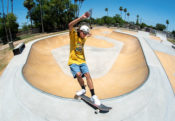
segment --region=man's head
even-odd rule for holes
[[[79,35],[83,40],[86,36],[87,35],[88,35],[90,31],[89,27],[86,25],[82,25],[79,30]]]

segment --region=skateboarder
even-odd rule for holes
[[[82,20],[87,18],[90,16],[89,12],[86,12],[80,17],[74,20],[69,23],[69,27],[70,45],[70,52],[68,64],[69,65],[74,78],[78,78],[77,79],[82,89],[75,94],[78,96],[79,96],[86,93],[85,85],[84,82],[83,77],[86,77],[86,80],[91,93],[91,99],[96,105],[100,105],[101,103],[97,96],[95,94],[93,83],[87,66],[84,53],[84,46],[86,39],[87,35],[91,34],[90,33],[90,30],[88,26],[86,25],[81,25],[77,31],[74,29],[74,25],[75,25]]]

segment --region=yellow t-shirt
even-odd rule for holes
[[[79,65],[83,63],[86,63],[84,53],[84,46],[86,39],[82,39],[79,37],[78,37],[77,33],[74,28],[69,32],[70,42],[70,53],[69,58],[68,65],[74,64],[78,64]]]

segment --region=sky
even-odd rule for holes
[[[92,18],[99,18],[104,16],[107,15],[106,11],[105,13],[105,8],[108,8],[108,14],[111,17],[121,13],[119,10],[119,7],[122,6],[123,8],[127,8],[127,10],[130,14],[129,21],[136,21],[136,19],[137,13],[140,17],[140,21],[146,23],[146,24],[155,26],[157,23],[164,24],[166,25],[166,21],[167,19],[169,20],[169,24],[168,29],[170,31],[175,30],[175,9],[174,4],[175,6],[175,0],[85,0],[81,7],[80,14],[81,15],[85,12],[91,9],[93,10]],[[22,24],[26,22],[29,24],[29,20],[26,19],[27,11],[27,10],[23,5],[24,0],[13,0],[14,2],[14,13],[17,17],[17,21],[22,27]],[[4,0],[5,12],[8,10],[6,10],[7,4],[7,0]],[[0,11],[2,11],[2,6],[1,8],[2,3],[0,1]],[[9,5],[9,7],[9,12],[11,9]],[[123,12],[123,19],[125,18]],[[72,1],[73,4],[74,2],[74,0],[70,0]]]

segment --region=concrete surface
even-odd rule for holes
[[[148,75],[148,69],[141,47],[137,38],[126,34],[117,33],[109,29],[92,29],[91,33],[94,35],[88,38],[86,44],[88,48],[85,47],[85,51],[87,63],[89,67],[92,77],[96,93],[100,99],[104,99],[118,96],[129,92],[135,89],[144,83]],[[68,55],[69,50],[66,51],[66,47],[69,43],[69,38],[68,34],[65,34],[36,42],[32,47],[26,63],[24,67],[23,72],[25,79],[35,87],[41,90],[49,93],[55,95],[68,98],[74,98],[76,91],[80,90],[80,87],[76,79],[74,81],[67,65]],[[89,90],[86,95],[90,96]]]
[[[122,121],[174,121],[175,107],[175,99],[173,91],[167,76],[154,52],[150,47],[145,38],[140,35],[136,36],[140,42],[149,70],[149,74],[144,84],[133,91],[125,95],[108,99],[102,100],[102,104],[103,103],[114,108],[108,113],[101,113],[97,115],[94,114],[94,110],[89,106],[83,102],[72,99],[63,98],[56,96],[43,92],[32,86],[23,78],[22,71],[23,67],[27,60],[28,55],[32,44],[40,39],[34,41],[27,44],[26,48],[22,54],[14,57],[9,64],[0,79],[0,98],[1,96],[0,105],[0,120],[3,121],[71,121]]]
[[[156,36],[158,37],[163,41],[167,41],[167,36],[165,32],[157,31],[156,32]]]
[[[114,47],[108,48],[99,48],[85,45],[84,51],[85,50],[86,61],[88,65],[89,70],[92,78],[98,78],[104,76],[112,67],[119,54],[121,49],[122,49],[123,43],[119,41],[114,40],[103,36],[95,36],[95,38],[103,40],[103,39],[111,43],[113,43]],[[68,60],[70,48],[69,45],[65,45],[65,46],[60,47],[53,50],[52,49],[52,53],[59,66],[60,66],[64,73],[72,77],[69,66],[66,64],[68,64]]]

